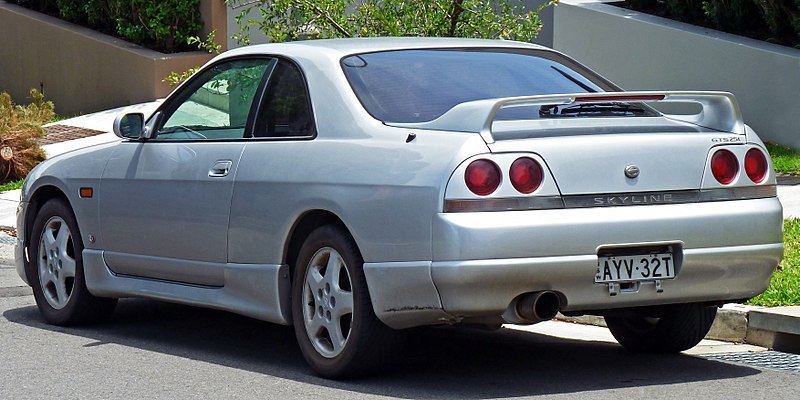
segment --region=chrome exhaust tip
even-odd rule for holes
[[[515,308],[518,315],[522,318],[532,323],[550,320],[555,318],[561,307],[561,300],[557,293],[550,291],[543,291],[539,292],[535,292],[523,295],[517,302]]]

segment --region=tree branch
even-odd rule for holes
[[[453,0],[453,5],[452,10],[450,16],[450,25],[448,31],[448,36],[454,38],[459,18],[463,11],[463,0]]]
[[[327,12],[311,2],[307,0],[301,0],[301,2],[311,8],[323,18],[328,21],[332,27],[346,37],[352,37],[352,35],[343,27],[334,20]]]

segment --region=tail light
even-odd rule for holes
[[[491,194],[497,189],[501,182],[502,178],[501,172],[499,168],[494,162],[484,159],[474,160],[466,169],[465,174],[465,181],[468,188],[472,193],[481,196],[485,196]]]
[[[533,192],[541,185],[543,178],[543,170],[539,163],[531,158],[527,157],[522,157],[515,160],[512,164],[509,171],[511,183],[517,191],[523,194],[529,194]]]
[[[734,154],[728,150],[722,149],[715,152],[711,160],[711,167],[712,173],[718,182],[724,185],[730,184],[735,178],[739,170],[739,164]]]
[[[744,162],[745,168],[745,172],[752,182],[757,183],[763,182],[767,175],[768,165],[766,157],[763,152],[754,148],[747,151]]]

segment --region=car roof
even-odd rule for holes
[[[411,49],[442,48],[510,48],[548,50],[553,51],[546,47],[528,43],[505,40],[473,39],[457,38],[401,37],[376,37],[374,38],[323,39],[277,43],[261,44],[242,47],[224,53],[225,58],[246,55],[265,54],[304,55],[309,55],[315,53],[325,53],[341,57],[352,54],[371,52]]]

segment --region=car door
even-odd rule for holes
[[[222,286],[224,282],[224,266],[227,260],[227,233],[234,179],[252,122],[249,117],[254,100],[261,91],[265,78],[274,67],[275,61],[268,58],[225,60],[202,71],[165,102],[147,124],[155,132],[152,139],[141,141],[124,141],[117,148],[105,169],[101,180],[99,195],[100,244],[104,250],[104,258],[109,268],[117,274],[212,286]]]
[[[236,179],[230,218],[228,258],[231,263],[252,264],[280,264],[284,249],[286,225],[291,223],[295,211],[303,200],[309,179],[325,172],[314,169],[318,159],[334,149],[324,144],[313,146],[316,135],[316,125],[306,80],[302,70],[294,61],[280,58],[266,84],[263,100],[255,114],[253,136],[244,152],[240,163],[241,169]]]

